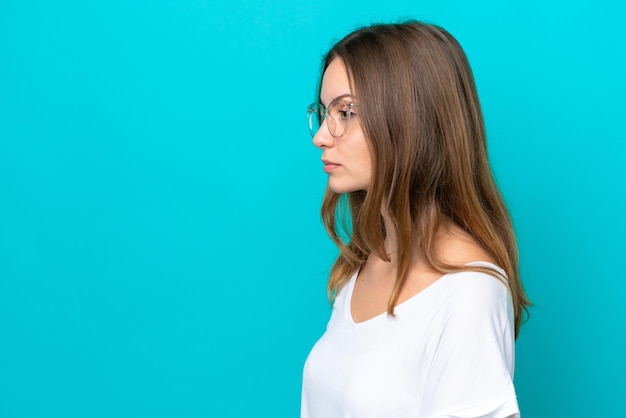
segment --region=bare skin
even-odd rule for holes
[[[396,233],[388,217],[383,212],[383,218],[387,234],[385,240],[385,248],[391,259],[387,262],[374,255],[370,255],[359,273],[353,290],[350,308],[353,320],[358,323],[366,321],[387,311],[387,306],[392,290],[397,271],[397,242]],[[494,262],[488,254],[478,243],[465,232],[456,226],[450,224],[440,228],[435,245],[437,256],[444,261],[452,264],[461,265],[471,262],[478,261]],[[401,292],[398,300],[399,304],[414,296],[438,280],[442,274],[428,266],[421,256],[414,254],[410,264],[406,283]]]

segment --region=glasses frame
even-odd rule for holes
[[[328,122],[326,123],[329,133],[335,138],[340,138],[347,132],[352,113],[352,109],[354,109],[356,105],[351,101],[346,99],[346,97],[338,97],[326,106],[319,102],[315,102],[309,105],[307,109],[309,131],[312,137],[314,137],[326,120],[329,115],[335,127],[340,123],[327,110],[342,101],[348,108],[347,116],[345,122],[344,127],[341,133],[333,132],[336,129],[331,129]],[[314,133],[312,117],[317,117],[318,112],[322,118],[319,122],[319,127]]]

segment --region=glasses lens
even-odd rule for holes
[[[352,111],[353,104],[349,102],[345,102],[340,100],[331,104],[328,110],[329,117],[327,121],[329,130],[334,137],[341,137],[346,131]]]
[[[308,108],[308,123],[311,136],[313,136],[318,132],[320,127],[323,120],[323,107],[318,103],[313,103]]]

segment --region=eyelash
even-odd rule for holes
[[[346,120],[348,117],[348,113],[350,118],[351,117],[352,117],[356,115],[356,114],[353,110],[349,109],[350,110],[339,110],[339,114],[340,113],[343,120]]]

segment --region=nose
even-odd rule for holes
[[[335,138],[331,135],[327,125],[327,120],[325,119],[313,138],[313,145],[320,149],[324,148],[333,147]]]

